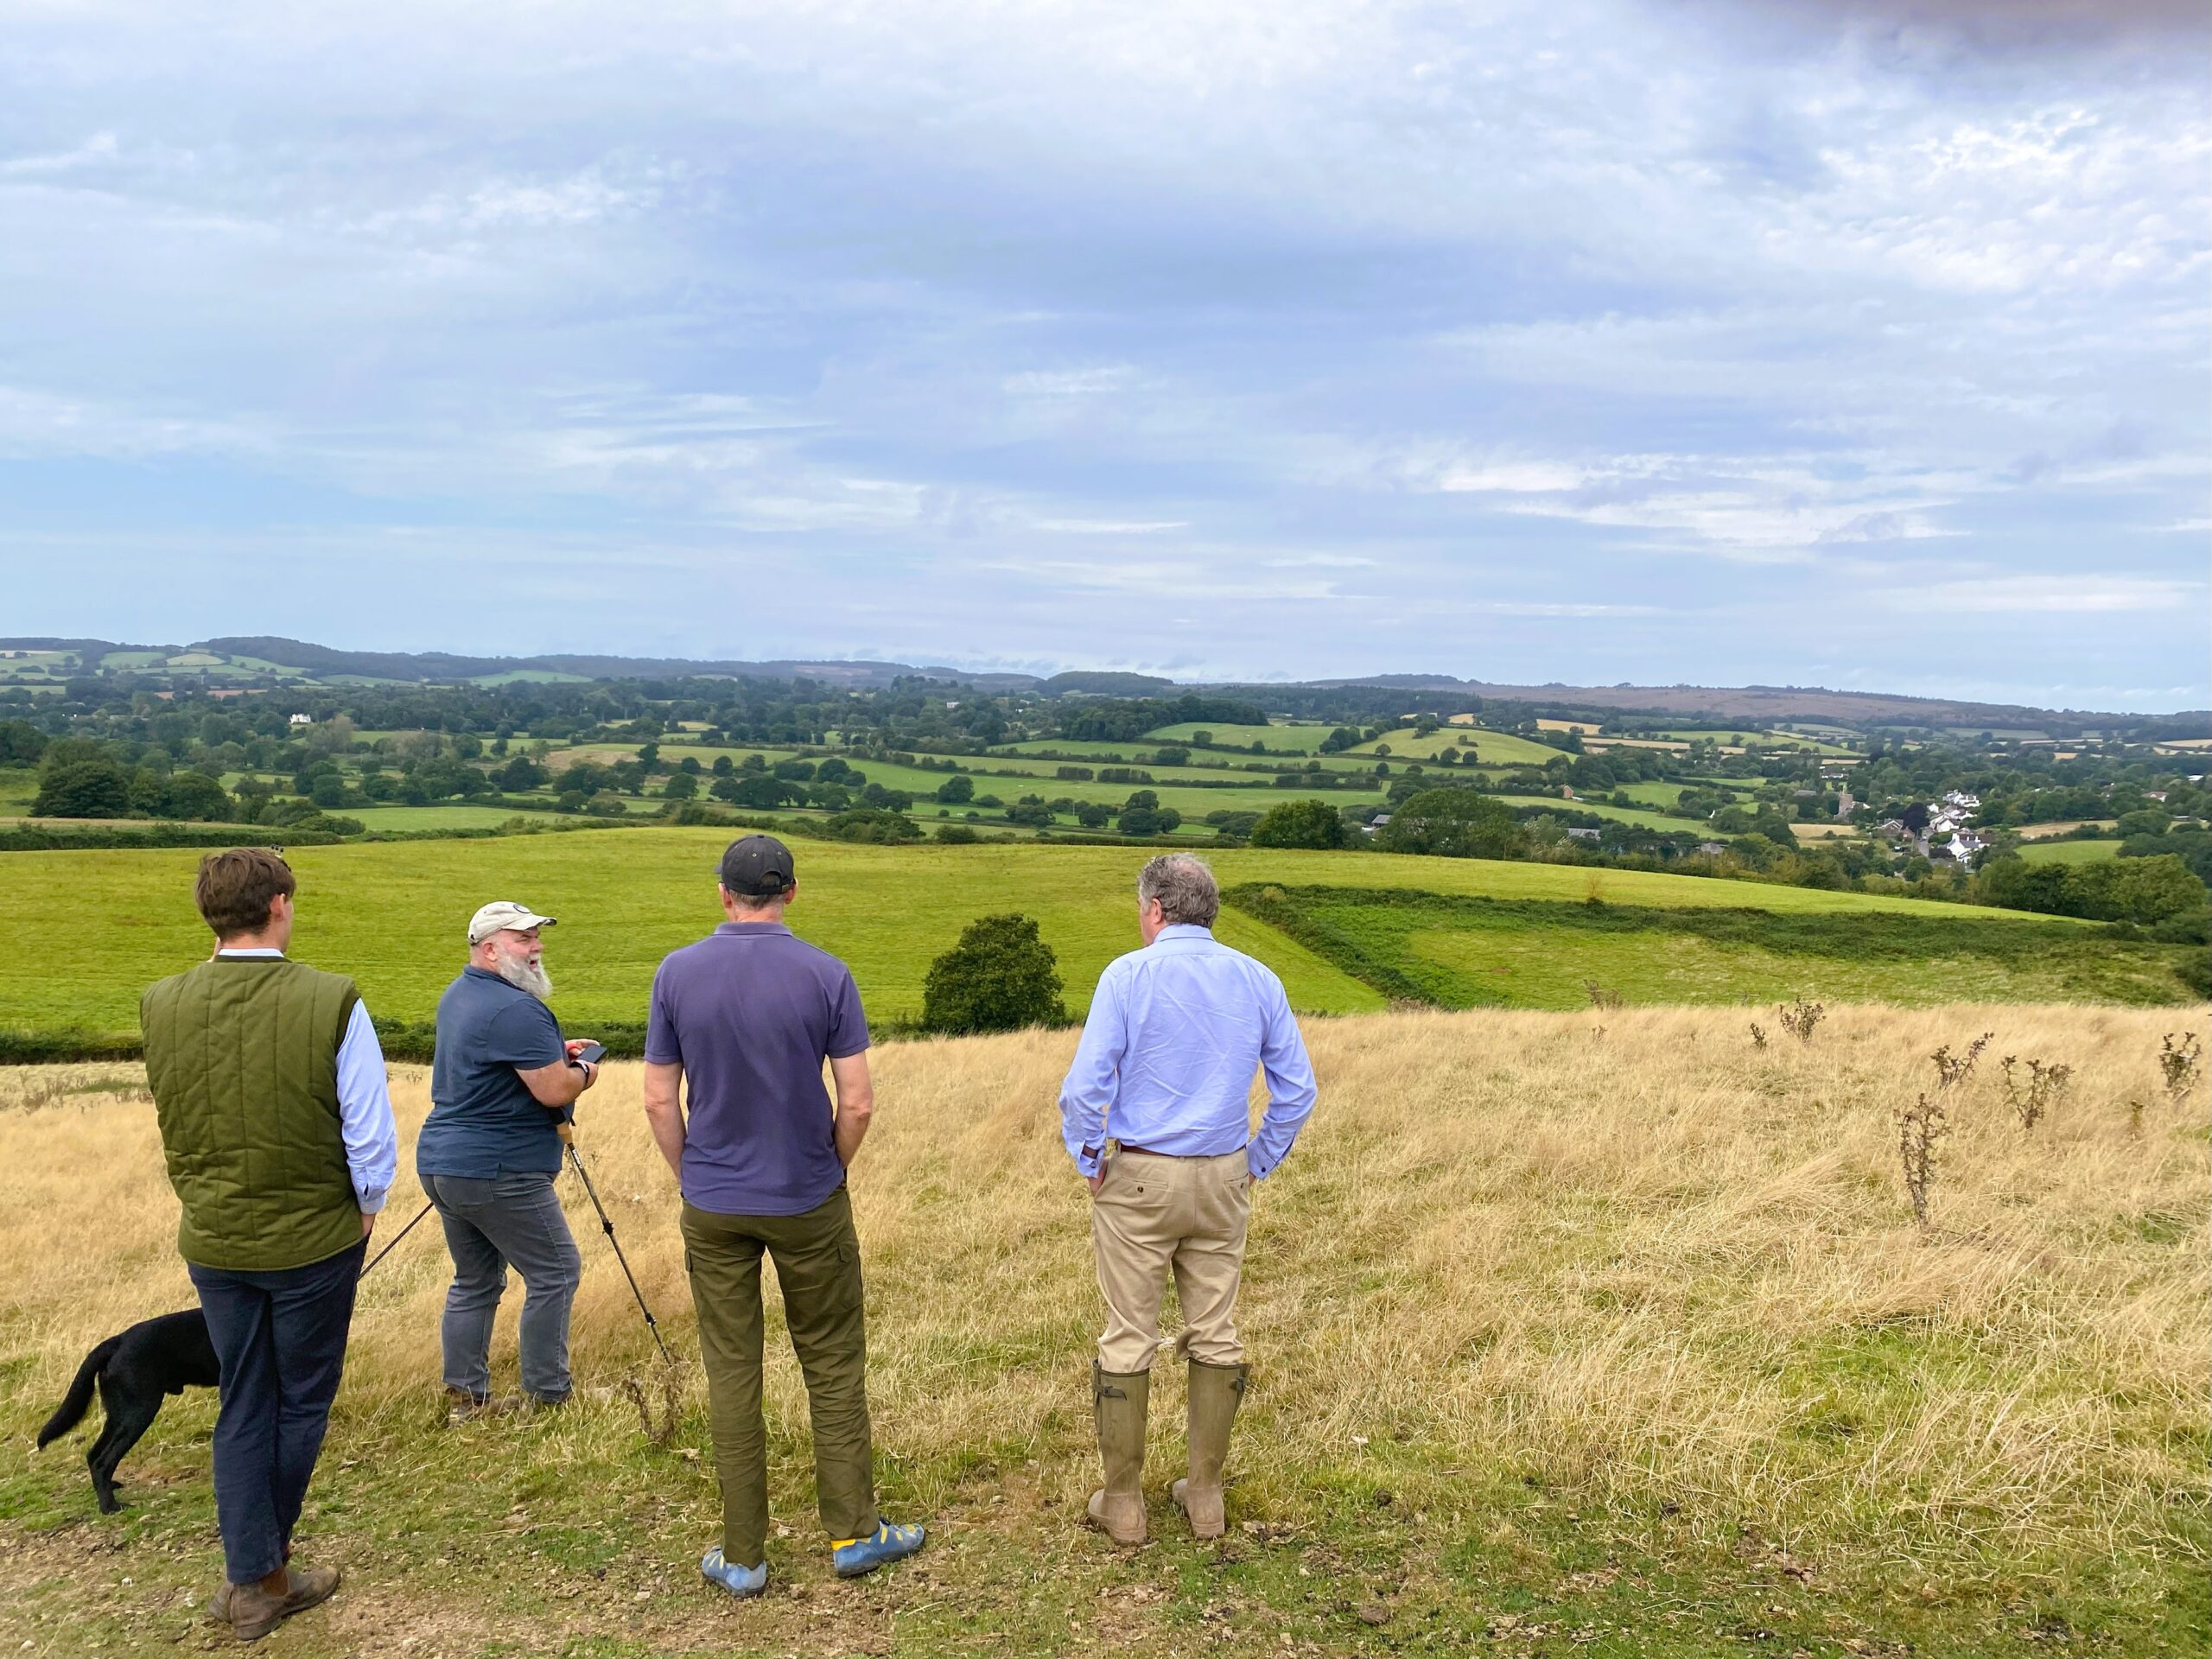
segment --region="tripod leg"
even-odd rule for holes
[[[583,1185],[644,1318],[665,1363],[673,1366],[674,1359],[659,1330],[656,1319],[645,1300],[616,1236],[614,1227],[573,1144],[568,1147],[569,1157]]]

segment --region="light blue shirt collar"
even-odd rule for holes
[[[1211,941],[1212,936],[1210,927],[1196,925],[1174,924],[1163,927],[1154,938],[1154,944],[1173,939],[1198,939]]]

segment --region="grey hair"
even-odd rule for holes
[[[1217,880],[1205,861],[1188,853],[1163,854],[1147,861],[1139,874],[1137,890],[1141,904],[1154,899],[1160,900],[1166,924],[1211,926],[1219,912],[1220,897]]]

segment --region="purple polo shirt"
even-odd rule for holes
[[[688,1125],[679,1176],[683,1196],[696,1208],[725,1215],[791,1216],[811,1211],[830,1197],[845,1179],[835,1150],[831,1103],[823,1079],[823,1060],[856,1056],[870,1045],[855,982],[842,961],[798,938],[781,923],[724,923],[704,940],[671,953],[656,971],[644,1058],[651,1064],[682,1065],[688,1083]]]

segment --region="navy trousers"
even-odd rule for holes
[[[255,1582],[282,1567],[326,1433],[329,1410],[339,1386],[366,1239],[321,1262],[275,1272],[231,1272],[188,1263],[219,1361],[220,1407],[213,1441],[213,1484],[227,1579],[235,1585]]]

